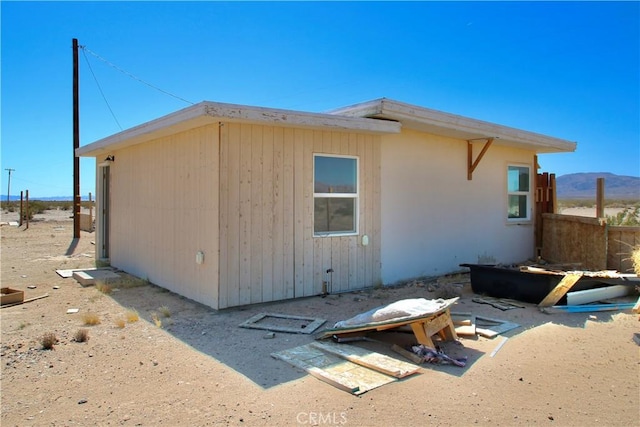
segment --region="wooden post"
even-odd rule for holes
[[[80,207],[81,203],[80,190],[80,165],[78,156],[76,155],[76,151],[79,147],[79,87],[78,52],[78,39],[72,39],[73,55],[73,76],[72,80],[73,88],[73,199],[74,197],[73,206],[74,232],[73,234],[74,238],[80,238]]]
[[[556,214],[558,213],[557,204],[556,178],[555,174],[551,173],[549,176],[549,189],[550,193],[551,207],[550,212]]]
[[[93,211],[92,198],[92,194],[93,193],[89,192],[89,224],[90,228],[92,223],[93,225]]]
[[[21,191],[20,194],[20,213],[19,226],[22,226],[23,222],[23,191]]]
[[[26,229],[30,228],[29,227],[29,190],[26,190]]]
[[[604,191],[604,186],[605,178],[597,178],[597,185],[596,208],[596,218],[605,218],[604,211],[604,198],[605,200]]]

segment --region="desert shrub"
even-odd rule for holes
[[[74,337],[74,341],[79,342],[85,342],[89,340],[89,331],[86,329],[78,329],[75,334]]]
[[[162,321],[159,317],[158,313],[153,312],[152,314],[151,312],[151,318],[156,327],[161,328],[162,326]]]
[[[138,312],[134,309],[129,309],[125,314],[125,319],[126,319],[128,323],[133,323],[138,321],[139,320],[139,316]]]
[[[97,281],[95,285],[95,288],[100,292],[104,294],[110,294],[112,291],[112,289],[110,285],[106,283],[101,281]]]
[[[640,246],[635,248],[632,252],[631,257],[634,269],[634,271],[636,275],[640,275]]]
[[[117,328],[123,329],[126,325],[126,320],[123,316],[122,318],[118,318],[115,320],[115,324]]]
[[[54,349],[54,345],[58,342],[58,340],[55,334],[50,332],[44,334],[41,339],[41,344],[43,349],[46,350],[50,350]]]
[[[632,208],[628,207],[622,211],[617,214],[612,216],[608,215],[606,216],[607,224],[615,226],[640,226],[640,207],[636,207]]]
[[[159,313],[164,317],[167,318],[171,317],[171,313],[170,309],[166,306],[162,306],[158,308]]]
[[[101,323],[100,319],[98,315],[98,314],[91,312],[87,312],[83,314],[82,318],[85,325],[90,326],[97,325]]]

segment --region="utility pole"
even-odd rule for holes
[[[74,238],[80,238],[80,209],[81,205],[80,194],[80,170],[79,159],[76,154],[76,151],[79,147],[79,80],[78,57],[78,39],[72,38],[73,54],[73,166],[74,170],[73,189],[73,208],[74,212],[73,216],[74,222]]]
[[[14,170],[15,172],[15,169],[10,168],[6,168],[4,169],[8,171],[8,181],[7,200],[7,205],[10,201],[10,189],[11,175]]]

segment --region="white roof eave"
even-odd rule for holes
[[[342,116],[320,113],[311,113],[288,110],[275,109],[204,101],[189,107],[129,129],[81,147],[76,150],[77,155],[83,157],[93,157],[112,152],[118,149],[141,143],[189,129],[218,122],[238,122],[329,130],[339,130],[383,134],[400,132],[401,125],[398,121],[380,120],[369,118]]]
[[[383,98],[331,111],[330,114],[355,117],[366,117],[391,120],[396,120],[402,123],[403,128],[412,129],[439,135],[466,140],[489,138],[494,138],[493,144],[528,149],[537,153],[570,152],[575,151],[577,144],[574,142],[492,123],[399,102]]]

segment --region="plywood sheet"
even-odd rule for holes
[[[396,378],[378,372],[351,362],[340,357],[333,355],[307,344],[299,347],[272,353],[272,357],[282,360],[305,371],[311,375],[344,391],[358,395],[386,384],[396,381]]]
[[[314,347],[328,353],[333,354],[357,364],[397,378],[402,378],[417,373],[420,369],[418,366],[375,352],[362,348],[354,346],[342,344],[337,344],[329,342],[325,343],[316,342],[311,344]]]

